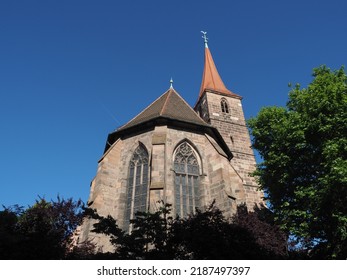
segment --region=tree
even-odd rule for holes
[[[16,247],[20,238],[16,228],[17,223],[19,214],[22,213],[23,209],[17,205],[9,208],[4,208],[4,210],[0,212],[0,259],[15,259],[20,257],[16,252]]]
[[[126,240],[125,245],[122,249],[123,255],[126,251],[130,259],[138,258],[141,259],[175,259],[177,250],[174,242],[172,242],[172,227],[174,220],[170,214],[171,212],[171,204],[165,203],[162,201],[157,202],[158,209],[154,212],[137,212],[135,219],[131,220],[131,225],[132,229]]]
[[[274,223],[274,218],[272,212],[263,205],[254,207],[253,211],[249,212],[245,205],[239,205],[237,209],[237,213],[232,217],[232,223],[248,231],[254,239],[254,241],[261,250],[258,258],[275,259],[285,259],[289,257],[287,247],[287,237],[285,233],[281,231],[279,226]]]
[[[90,208],[86,209],[86,215],[97,221],[93,226],[95,228],[91,231],[101,234],[104,234],[109,237],[110,242],[114,247],[114,253],[99,254],[95,255],[95,258],[128,259],[175,259],[176,251],[172,242],[171,227],[174,219],[170,216],[171,208],[171,204],[166,204],[161,201],[158,204],[158,210],[152,213],[150,212],[139,212],[135,213],[135,218],[130,221],[131,227],[131,232],[125,232],[118,227],[117,222],[114,218],[110,216],[104,217],[99,215],[96,210]]]
[[[283,259],[288,257],[286,247],[286,239],[284,234],[277,226],[272,223],[271,214],[265,207],[257,207],[250,213],[245,205],[239,205],[236,212],[231,219],[226,219],[221,211],[212,202],[204,211],[196,209],[196,213],[186,218],[179,220],[173,224],[173,235],[182,250],[181,254],[183,259],[187,258],[196,259]]]
[[[203,211],[197,208],[195,213],[183,219],[177,221],[173,227],[175,242],[180,244],[181,252],[180,251],[181,259],[210,259],[214,260],[223,259],[262,259],[266,257],[261,254],[261,250],[251,232],[235,223],[231,223],[224,217],[222,212],[213,203]]]
[[[77,227],[81,224],[83,216],[83,204],[81,200],[75,201],[72,199],[62,199],[58,197],[56,201],[49,202],[42,198],[36,201],[34,205],[26,209],[18,206],[6,208],[0,212],[0,259],[60,259],[81,257],[83,253],[88,254],[92,251],[91,247],[85,247],[83,252],[80,250],[73,250],[71,246],[73,239],[73,235]]]
[[[267,195],[276,219],[281,228],[296,238],[298,243],[315,258],[347,258],[347,78],[344,68],[335,71],[323,66],[313,70],[313,80],[306,89],[297,85],[291,89],[286,108],[276,107],[267,107],[262,109],[256,117],[249,120],[248,124],[251,130],[253,147],[258,150],[264,161],[258,166],[254,175],[258,177],[261,187]]]
[[[114,253],[98,254],[93,258],[131,259],[275,259],[287,257],[286,246],[286,241],[282,232],[275,226],[268,223],[267,219],[260,217],[269,216],[262,213],[268,209],[259,209],[253,213],[249,213],[243,205],[231,220],[226,220],[222,213],[213,203],[204,210],[196,209],[195,213],[185,218],[174,218],[170,216],[171,210],[171,204],[162,203],[154,213],[142,212],[136,213],[135,219],[131,220],[132,229],[128,234],[118,228],[115,220],[110,216],[101,218],[94,210],[88,211],[90,217],[98,221],[94,226],[94,232],[107,235],[114,246]]]

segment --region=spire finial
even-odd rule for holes
[[[170,89],[173,89],[173,80],[171,76],[170,83]]]
[[[208,43],[207,32],[203,31],[200,32],[203,34],[202,38],[204,39],[205,47],[206,48],[208,48]]]

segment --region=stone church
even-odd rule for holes
[[[158,200],[172,204],[173,215],[183,217],[194,211],[196,207],[203,208],[215,200],[216,205],[228,217],[235,213],[237,205],[245,203],[250,210],[257,204],[262,202],[263,193],[259,190],[254,178],[248,175],[255,169],[255,159],[251,146],[250,137],[245,121],[240,95],[234,93],[225,86],[217,70],[207,42],[206,34],[204,34],[205,44],[205,61],[201,86],[195,106],[191,107],[172,86],[172,81],[170,88],[130,121],[108,135],[104,152],[98,163],[97,174],[92,181],[89,200],[92,208],[97,209],[99,214],[105,216],[110,215],[115,218],[122,229],[129,230],[129,220],[133,218],[137,211],[150,211],[156,209]],[[111,249],[106,237],[91,233],[92,221],[85,221],[81,229],[80,241],[92,238],[104,252]]]

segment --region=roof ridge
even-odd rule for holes
[[[137,114],[130,120],[121,126],[116,129],[117,130],[119,130],[126,126],[133,121],[144,112],[154,104],[167,93],[168,93],[169,90],[166,91],[151,103],[146,107],[139,113]]]
[[[167,91],[168,93],[168,95],[161,110],[159,115],[162,116],[166,108],[168,101],[173,90],[173,88],[171,88]]]

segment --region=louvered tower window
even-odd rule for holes
[[[176,214],[183,217],[190,213],[194,212],[196,207],[199,207],[198,203],[199,199],[199,166],[196,154],[190,145],[186,141],[177,148],[175,153],[174,160],[175,182],[175,206]]]
[[[221,109],[223,113],[229,113],[229,107],[227,102],[226,99],[222,98],[221,101]]]
[[[135,213],[139,211],[143,212],[147,210],[148,184],[148,154],[145,148],[140,144],[135,151],[132,157],[129,165],[129,169],[127,189],[127,198],[125,224],[125,228],[129,228],[129,221],[135,217]]]

